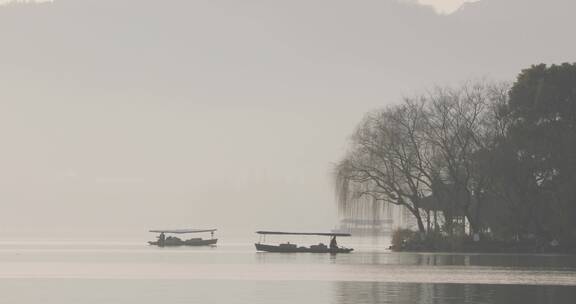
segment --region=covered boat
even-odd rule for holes
[[[336,237],[350,237],[352,234],[344,233],[323,233],[301,232],[289,232],[267,231],[257,231],[256,233],[260,235],[260,240],[255,245],[257,251],[292,253],[300,252],[317,253],[349,253],[354,250],[351,248],[339,247],[336,241]],[[274,245],[264,244],[266,235],[293,235],[316,236],[327,236],[331,238],[329,245],[321,243],[307,247],[305,246],[299,246],[290,242]]]
[[[159,233],[156,241],[148,241],[149,244],[161,247],[170,246],[207,246],[216,244],[218,239],[214,238],[214,232],[218,229],[178,229],[174,230],[150,230],[150,232],[155,233]],[[210,232],[210,239],[194,238],[186,239],[184,240],[176,236],[173,236],[173,234],[178,235],[184,234],[201,233],[207,233]]]

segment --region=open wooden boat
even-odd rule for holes
[[[150,230],[150,232],[159,233],[156,241],[148,241],[149,245],[153,245],[161,247],[170,246],[209,246],[217,244],[218,239],[214,238],[214,233],[217,229],[207,229],[203,230],[193,229],[178,229],[176,230]],[[211,235],[211,239],[193,238],[183,240],[177,237],[169,235],[167,238],[165,234],[178,234],[204,233],[208,231]]]
[[[296,232],[287,232],[265,231],[257,231],[256,233],[261,236],[261,240],[257,243],[255,245],[257,251],[289,253],[297,253],[301,252],[306,253],[349,253],[353,251],[353,248],[338,247],[336,244],[336,237],[348,237],[352,235],[345,233],[318,233]],[[312,245],[308,247],[302,246],[298,246],[295,244],[289,243],[282,243],[278,245],[270,245],[262,243],[262,238],[267,235],[302,235],[327,236],[331,237],[330,246],[320,243],[317,245]]]

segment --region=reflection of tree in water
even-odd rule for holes
[[[548,286],[491,285],[459,284],[418,284],[371,282],[334,282],[334,288],[335,303],[347,304],[352,303],[364,304],[389,303],[402,304],[406,303],[431,304],[441,304],[448,303],[452,304],[469,303],[500,303],[504,304],[551,303],[557,304],[568,303],[572,304],[576,298],[576,287]]]
[[[576,259],[570,255],[495,255],[473,254],[437,254],[415,253],[403,253],[401,254],[379,255],[372,257],[370,261],[375,265],[385,263],[404,265],[435,266],[476,266],[499,267],[515,267],[524,268],[528,267],[549,268],[576,268]],[[370,262],[366,260],[365,263]]]

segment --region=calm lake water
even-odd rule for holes
[[[223,245],[213,248],[159,248],[146,246],[143,242],[11,241],[0,241],[0,303],[44,303],[48,304],[89,303],[246,303],[254,304],[287,303],[576,303],[576,257],[555,255],[420,254],[389,252],[381,245],[362,240],[353,240],[345,244],[358,248],[356,253],[342,255],[257,253],[249,242],[222,241]]]

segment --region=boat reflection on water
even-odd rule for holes
[[[267,252],[257,252],[243,241],[236,244],[229,241],[216,251],[208,248],[188,248],[184,250],[173,248],[143,248],[141,241],[131,243],[101,242],[46,243],[0,242],[0,303],[37,304],[120,303],[148,304],[167,303],[285,304],[302,303],[325,304],[363,303],[367,304],[392,303],[446,304],[475,303],[529,304],[533,303],[572,304],[576,298],[576,256],[556,255],[517,255],[425,253],[395,253],[387,251],[370,251],[365,247],[358,247],[354,239],[345,239],[359,249],[352,254],[271,254]]]
[[[539,286],[517,285],[494,285],[472,284],[432,284],[408,283],[361,282],[334,282],[334,291],[335,303],[347,304],[352,303],[365,304],[388,303],[403,304],[414,303],[423,304],[452,303],[456,304],[465,303],[532,304],[548,303],[561,304],[574,304],[576,297],[576,288],[569,286]]]

